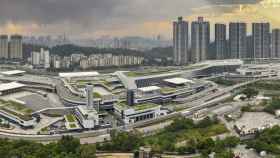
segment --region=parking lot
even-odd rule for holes
[[[26,106],[34,111],[37,111],[48,107],[52,107],[49,104],[49,102],[47,98],[39,95],[37,94],[33,94],[19,98],[17,98],[17,99],[22,101],[26,103]]]
[[[237,127],[243,131],[247,131],[256,130],[254,129],[262,130],[266,128],[271,127],[275,125],[280,125],[280,119],[278,119],[273,115],[263,112],[245,112],[240,119],[236,120],[235,125]]]
[[[63,107],[64,105],[60,102],[59,97],[52,93],[47,93],[47,96],[45,96],[35,93],[28,91],[22,91],[20,92],[19,92],[11,94],[5,96],[1,96],[0,98],[7,101],[10,100],[16,100],[24,102],[26,107],[31,109],[34,111],[42,110],[43,109],[48,108],[59,107]]]

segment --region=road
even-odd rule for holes
[[[228,97],[228,94],[235,89],[239,88],[244,86],[255,82],[259,80],[253,80],[251,81],[241,83],[228,87],[221,89],[218,91],[214,93],[208,95],[199,99],[182,105],[187,107],[191,105],[191,108],[189,108],[181,111],[183,112],[206,108],[207,107],[212,104],[220,100],[222,100],[227,97]]]

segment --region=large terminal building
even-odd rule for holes
[[[112,73],[102,74],[94,71],[88,72],[79,72],[61,73],[57,76],[49,76],[31,75],[24,71],[17,70],[0,73],[0,103],[4,106],[0,108],[0,116],[24,128],[33,128],[35,133],[56,130],[55,132],[88,130],[112,126],[117,119],[117,125],[131,124],[147,120],[152,120],[172,113],[174,109],[168,107],[180,102],[184,102],[188,97],[199,92],[215,87],[215,83],[204,79],[210,77],[228,74],[234,75],[247,74],[245,71],[249,71],[250,67],[244,68],[242,60],[223,60],[221,61],[208,61],[185,67],[176,67],[154,68],[145,69],[138,71],[119,71]],[[58,123],[63,120],[65,123]]]
[[[91,84],[93,85],[93,90],[92,94],[93,98],[93,104],[98,105],[98,109],[114,111],[116,115],[126,124],[159,117],[168,113],[166,109],[162,108],[162,104],[174,101],[191,95],[213,86],[211,82],[199,79],[199,78],[227,72],[233,72],[243,64],[243,62],[239,60],[229,60],[225,61],[208,61],[180,69],[166,70],[146,70],[137,72],[127,71],[118,71],[114,73],[106,74],[102,74],[95,72],[60,73],[61,84],[57,86],[57,90],[60,96],[66,105],[73,106],[86,105],[85,99],[86,97],[86,85]]]

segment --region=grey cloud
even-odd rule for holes
[[[0,4],[0,19],[3,23],[8,20],[15,22],[35,21],[44,24],[49,24],[58,22],[64,20],[70,20],[74,19],[79,21],[84,19],[86,17],[99,17],[106,16],[110,14],[110,10],[116,5],[117,5],[119,0],[1,0]]]
[[[100,29],[113,29],[143,22],[143,21],[164,20],[170,20],[174,19],[178,16],[182,15],[184,16],[190,14],[192,8],[200,6],[203,4],[212,3],[215,1],[222,1],[220,0],[0,0],[0,25],[6,24],[8,22],[12,22],[18,24],[27,24],[32,22],[44,26],[50,26],[48,27],[59,26],[58,30],[64,30],[80,31],[85,30],[92,31],[96,31]],[[62,23],[67,23],[67,26],[63,26]]]

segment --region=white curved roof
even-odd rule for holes
[[[19,83],[15,82],[12,82],[8,83],[0,84],[0,92],[2,92],[8,90],[14,89],[17,88],[21,88],[25,86],[26,85]]]
[[[80,77],[87,77],[98,76],[99,74],[99,73],[94,71],[92,72],[78,72],[64,73],[59,73],[59,76],[65,78]]]
[[[191,83],[195,83],[191,80],[190,80],[183,78],[172,78],[170,79],[166,79],[163,81],[167,82],[178,85],[180,84]]]
[[[143,92],[149,92],[153,91],[160,90],[160,87],[156,86],[148,86],[150,87],[145,87],[139,88],[137,89]]]
[[[12,71],[7,71],[1,72],[1,74],[6,75],[15,75],[25,73],[25,71],[19,70],[10,70]]]

